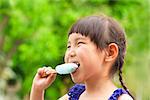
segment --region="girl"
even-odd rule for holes
[[[84,18],[77,21],[71,28],[68,34],[68,42],[67,49],[65,55],[65,63],[77,63],[79,67],[78,68],[75,72],[71,73],[71,77],[74,83],[78,83],[72,87],[67,94],[60,98],[60,100],[134,100],[131,98],[133,98],[124,84],[122,80],[122,69],[124,61],[124,58],[126,50],[126,44],[125,33],[118,23],[116,21],[109,17],[103,16],[91,16]],[[53,69],[49,67],[50,68],[42,67],[44,68],[39,68],[37,73],[33,81],[31,92],[30,100],[43,100],[44,98],[44,93],[45,89],[49,87],[52,84],[56,77],[56,71]],[[112,81],[113,76],[117,72],[119,72],[119,78],[120,82],[124,89],[120,88],[117,88]],[[48,76],[46,77],[42,77],[42,76],[45,72]]]

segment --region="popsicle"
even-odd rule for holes
[[[78,67],[78,65],[74,63],[68,63],[64,64],[58,65],[55,67],[56,73],[61,74],[69,74],[75,71]],[[41,77],[47,77],[48,75],[45,71]]]
[[[68,74],[74,72],[78,67],[78,65],[74,63],[67,63],[65,64],[57,65],[55,69],[58,74]]]

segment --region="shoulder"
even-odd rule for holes
[[[58,100],[70,100],[67,98],[69,98],[68,94],[65,94],[65,95],[59,98]]]
[[[119,96],[118,100],[133,100],[133,98],[127,94],[121,94],[123,95]]]

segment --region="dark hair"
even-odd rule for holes
[[[119,80],[124,89],[126,90],[131,97],[133,97],[124,84],[122,78],[122,68],[124,63],[124,59],[126,50],[126,44],[125,33],[123,29],[122,29],[118,23],[118,22],[111,18],[106,16],[100,15],[102,16],[92,16],[86,17],[77,21],[78,22],[74,23],[70,30],[68,34],[69,35],[73,33],[75,33],[80,34],[84,36],[88,36],[91,40],[91,41],[95,43],[98,48],[103,49],[107,47],[110,43],[116,43],[118,45],[118,49],[119,49],[118,55],[115,62],[112,67],[109,74],[113,76],[118,70],[119,72]]]

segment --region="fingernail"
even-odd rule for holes
[[[50,74],[51,73],[48,69],[48,71],[46,71],[46,74]]]

